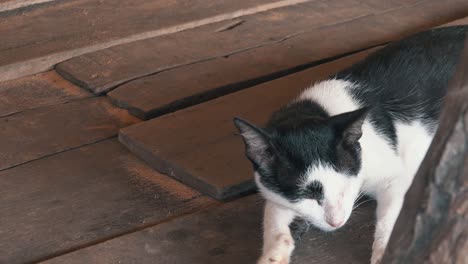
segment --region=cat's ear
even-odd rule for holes
[[[368,108],[362,108],[357,110],[337,115],[330,118],[330,122],[332,126],[335,130],[341,137],[344,143],[349,144],[353,144],[357,142],[361,138],[362,134],[362,126],[368,114],[369,110]]]
[[[236,117],[233,120],[235,125],[238,129],[243,139],[245,146],[245,152],[247,157],[253,164],[255,168],[259,167],[264,168],[271,164],[274,155],[273,150],[269,136],[261,129],[251,124],[246,121]]]

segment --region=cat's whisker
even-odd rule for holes
[[[364,195],[365,194],[360,191],[357,197],[354,202],[355,203],[364,196]]]
[[[367,203],[368,202],[373,200],[371,199],[367,199],[369,200],[365,200],[361,202],[353,207],[353,210],[357,208],[363,204]]]

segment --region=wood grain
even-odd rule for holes
[[[0,144],[2,147],[0,154],[0,170],[15,166],[37,159],[84,145],[92,143],[116,136],[119,128],[125,127],[138,122],[138,119],[132,116],[126,111],[112,106],[106,98],[90,98],[88,99],[76,101],[44,107],[0,118]]]
[[[17,78],[47,70],[57,63],[87,53],[131,42],[181,31],[207,24],[280,7],[310,0],[256,0],[234,1],[186,0],[156,1],[134,0],[72,0],[70,1],[58,1],[44,7],[28,10],[17,15],[0,16],[0,35],[3,39],[0,43],[0,80],[5,80]]]
[[[0,82],[0,117],[13,114],[40,107],[63,103],[75,100],[83,99],[92,96],[92,94],[84,90],[69,83],[53,71],[13,80],[4,82]]]
[[[140,229],[185,213],[192,212],[214,202],[199,193],[156,172],[137,159],[114,139],[59,154],[0,172],[0,264],[32,263],[84,247],[98,243],[110,238]]]

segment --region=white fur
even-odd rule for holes
[[[286,207],[281,206],[271,202],[267,202],[265,207],[264,222],[264,242],[263,253],[258,263],[261,264],[284,264],[289,263],[290,257],[294,247],[294,241],[290,232],[289,225],[293,220],[295,216],[295,213]]]
[[[317,179],[322,183],[324,190],[324,203],[322,207],[314,200],[306,200],[293,204],[261,184],[258,173],[255,176],[257,184],[264,197],[269,201],[265,213],[265,244],[263,260],[268,253],[268,249],[282,247],[275,244],[274,239],[280,233],[290,236],[286,223],[289,225],[288,219],[295,215],[306,218],[318,227],[326,231],[330,231],[335,229],[346,222],[351,214],[355,200],[361,191],[376,198],[378,204],[377,209],[377,221],[371,263],[378,263],[382,256],[396,220],[402,207],[404,196],[412,182],[414,176],[431,142],[433,135],[421,124],[417,122],[409,124],[397,123],[396,128],[398,141],[396,150],[392,148],[388,141],[377,132],[367,119],[362,126],[363,135],[360,140],[362,151],[362,168],[358,177],[350,177],[339,173],[330,168],[320,165],[309,169],[303,180],[305,185]],[[312,100],[320,105],[331,115],[335,115],[359,109],[359,105],[347,91],[353,87],[352,83],[341,80],[328,80],[316,84],[302,93],[298,99],[303,100]],[[271,210],[274,205],[278,206],[281,210]],[[281,258],[289,260],[289,256]]]
[[[304,181],[304,187],[316,180],[323,183],[324,201],[324,205],[318,205],[315,200],[304,200],[296,204],[296,206],[303,216],[316,226],[325,231],[331,231],[343,225],[349,218],[353,209],[354,199],[358,194],[361,183],[361,179],[357,177],[350,177],[337,172],[333,169],[319,164],[320,165],[308,169]],[[314,205],[314,213],[310,208]]]
[[[359,105],[354,101],[345,89],[345,87],[352,87],[353,84],[350,82],[342,80],[330,79],[332,80],[327,80],[317,83],[310,88],[306,89],[299,97],[299,99],[303,100],[305,99],[313,101],[317,103],[324,108],[327,113],[332,116],[359,109]]]

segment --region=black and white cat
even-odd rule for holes
[[[454,73],[463,45],[468,26],[458,26],[427,31],[388,45],[362,61],[326,80],[315,84],[304,91],[297,99],[273,114],[265,128],[259,128],[237,117],[233,120],[242,135],[246,148],[246,156],[253,164],[257,186],[266,200],[264,219],[264,245],[259,264],[289,263],[290,257],[295,246],[289,227],[295,217],[303,218],[324,231],[333,231],[343,226],[351,215],[355,201],[362,194],[370,195],[377,200],[377,219],[371,263],[379,263],[403,203],[404,197],[430,144],[438,124],[439,114],[448,83]]]

